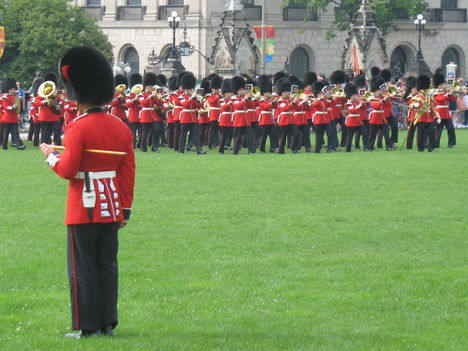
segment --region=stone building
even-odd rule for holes
[[[146,69],[154,69],[148,63],[148,57],[153,49],[156,56],[163,57],[171,50],[173,33],[166,20],[174,10],[182,19],[176,33],[177,45],[183,40],[183,29],[186,28],[186,37],[197,51],[181,59],[186,69],[195,72],[200,79],[215,69],[199,52],[211,59],[220,27],[221,20],[227,4],[241,2],[246,20],[250,27],[261,24],[262,6],[265,6],[265,25],[274,25],[276,34],[276,47],[274,57],[266,66],[266,73],[272,73],[287,67],[290,72],[302,76],[304,71],[311,70],[328,74],[334,70],[344,68],[344,52],[348,34],[344,32],[336,32],[337,36],[331,40],[326,40],[325,36],[334,19],[336,8],[331,6],[325,13],[315,13],[305,19],[306,10],[293,2],[287,8],[281,8],[282,0],[104,0],[72,0],[71,3],[80,7],[91,16],[97,19],[98,24],[114,46],[114,55],[117,64],[128,63],[132,72],[142,72]],[[452,61],[458,64],[459,75],[463,76],[467,74],[468,57],[467,14],[468,0],[428,0],[430,8],[424,13],[427,23],[422,33],[421,47],[427,64],[433,70]],[[395,23],[399,27],[398,31],[391,30],[383,36],[386,55],[376,53],[366,64],[367,68],[375,64],[391,67],[394,71],[404,73],[414,58],[418,48],[418,34],[412,18],[402,18]],[[260,68],[257,62],[257,73]]]

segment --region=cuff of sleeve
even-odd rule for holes
[[[60,159],[56,156],[60,154],[58,152],[54,152],[50,154],[49,155],[46,160],[46,161],[49,165],[49,166],[53,168],[58,161],[59,163]]]
[[[123,209],[123,211],[124,219],[127,220],[130,218],[131,210],[132,209]]]

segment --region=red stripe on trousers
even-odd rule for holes
[[[80,329],[79,326],[79,322],[78,301],[77,280],[76,268],[75,259],[74,236],[74,232],[72,227],[71,230],[71,236],[72,266],[73,271],[74,291],[74,297],[75,315],[75,319],[76,329]]]

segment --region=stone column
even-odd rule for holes
[[[102,19],[104,22],[107,21],[115,21],[116,19],[117,4],[117,0],[104,0],[103,2],[103,6],[104,4],[106,10]]]
[[[159,0],[146,0],[146,13],[144,19],[146,21],[156,21],[157,19],[158,14],[157,11],[157,5],[162,5],[159,3],[163,2]]]

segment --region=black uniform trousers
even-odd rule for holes
[[[327,130],[326,128],[327,136],[327,143],[329,147],[329,149],[337,149],[339,146],[338,134],[337,133],[336,120],[331,120],[327,125]]]
[[[179,151],[179,142],[180,138],[181,126],[180,121],[174,121],[174,151]]]
[[[173,148],[174,146],[174,123],[168,123],[166,130],[167,130],[167,139],[168,147]]]
[[[151,132],[152,138],[152,145],[153,149],[157,149],[163,140],[164,133],[165,129],[165,126],[163,121],[154,121],[152,127],[152,134]]]
[[[278,126],[279,132],[279,146],[278,153],[283,154],[285,153],[285,149],[288,135],[290,137],[293,142],[297,136],[299,132],[298,127],[296,124],[288,124],[290,125]],[[291,147],[293,152],[298,152],[297,145],[298,147],[297,143],[292,142]]]
[[[378,133],[380,130],[385,140],[386,146],[388,148],[390,148],[394,146],[389,136],[388,125],[384,123],[385,124],[368,124],[370,125],[369,146],[370,148],[374,148],[375,141]]]
[[[346,121],[346,120],[340,113],[340,115],[339,119],[336,120],[339,125],[340,123],[341,129],[341,140],[340,145],[341,147],[345,147],[347,139],[347,128],[345,123]]]
[[[413,147],[414,137],[414,133],[416,129],[416,127],[413,122],[409,122],[406,139],[406,149],[412,149]]]
[[[436,125],[435,137],[436,141],[436,147],[440,147],[440,142],[443,129],[444,125],[446,127],[448,136],[448,146],[451,147],[455,145],[456,145],[456,136],[453,121],[450,117],[450,119],[441,119],[440,123]]]
[[[241,148],[243,138],[247,139],[246,140],[248,150],[249,154],[251,153],[255,153],[255,149],[253,143],[253,131],[252,127],[248,126],[243,126],[245,127],[233,127],[234,146],[233,150],[233,154],[238,154]]]
[[[363,143],[363,147],[367,147],[365,146],[368,145],[369,141],[369,121],[364,119],[363,124],[364,122],[363,128],[361,128],[355,131],[355,148],[358,149],[360,148],[360,138],[362,135]]]
[[[417,132],[417,143],[418,151],[424,151],[426,147],[431,151],[435,148],[435,128],[434,123],[428,122],[418,122],[416,126]]]
[[[71,225],[67,225],[67,255],[72,317],[72,329],[77,330],[95,330],[111,324],[114,329],[118,322],[117,311],[118,287],[118,264],[117,260],[118,246],[118,233],[119,223],[113,222],[111,223],[102,223]]]
[[[304,146],[307,152],[310,152],[311,147],[310,134],[310,128],[308,124],[301,124],[303,125],[298,125],[298,134],[296,140],[298,144],[296,147],[297,150],[299,150]]]
[[[16,147],[19,147],[24,145],[21,139],[20,138],[18,130],[18,123],[3,123],[3,130],[2,145],[3,149],[7,149],[8,147],[8,141],[10,133],[11,135],[12,144]]]
[[[208,145],[209,124],[210,123],[201,123],[199,124],[200,132],[200,140],[203,146],[204,145]]]
[[[137,142],[137,133],[139,136],[140,124],[139,122],[128,122],[130,123],[130,127],[133,137],[133,144],[134,148],[136,148]]]
[[[41,122],[41,143],[45,143],[50,144],[52,143],[52,134],[54,137],[54,144],[57,145],[61,145],[60,132],[60,123],[61,122],[58,121],[54,122]]]
[[[387,123],[389,130],[390,138],[393,144],[398,142],[398,124],[395,116],[387,116],[386,119],[387,119]],[[382,146],[382,134],[380,131],[378,134],[377,145],[377,147],[381,148]]]
[[[353,140],[353,135],[356,134],[360,133],[363,137],[363,145],[365,149],[369,149],[366,127],[363,125],[359,125],[361,126],[347,127],[346,153],[347,152],[351,152],[351,148]]]
[[[230,132],[232,128],[233,127],[219,127],[220,129],[221,134],[219,147],[219,151],[220,153],[224,153],[226,140],[228,135]]]
[[[211,149],[212,148],[216,147],[217,143],[218,143],[219,131],[218,121],[211,121],[209,125],[208,140],[208,145]]]
[[[265,152],[266,142],[267,137],[269,138],[270,142],[270,151],[273,151],[277,146],[277,141],[274,140],[275,137],[273,133],[274,125],[263,125],[259,127],[261,131],[260,136],[260,145],[259,149],[261,152]]]
[[[151,135],[150,135],[152,131],[153,126],[153,122],[149,122],[151,123],[140,123],[141,127],[141,133],[139,142],[141,149],[142,152],[147,152],[148,142]]]
[[[315,148],[314,152],[316,153],[320,153],[322,146],[324,142],[324,135],[327,128],[327,124],[316,124],[314,125],[315,135]],[[332,149],[331,148],[329,144],[328,146],[328,150]]]
[[[184,123],[179,125],[181,129],[180,132],[178,151],[183,154],[185,150],[187,134],[190,132],[190,135],[192,139],[193,143],[196,147],[198,151],[202,151],[202,146],[200,140],[200,131],[199,124],[197,123]]]

